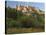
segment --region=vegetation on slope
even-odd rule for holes
[[[31,16],[24,16],[22,12],[21,11],[17,11],[16,9],[8,7],[7,9],[6,7],[6,26],[7,30],[9,28],[40,28],[38,27],[43,28],[44,28],[44,16],[42,14],[42,16],[35,14]],[[36,17],[33,16],[36,15]]]

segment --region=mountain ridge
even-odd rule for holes
[[[23,13],[27,13],[27,15],[30,15],[30,13],[36,13],[40,15],[43,15],[44,13],[45,12],[35,7],[29,6],[23,6],[19,5],[21,6],[16,6],[15,10],[16,9],[18,11],[22,11]]]

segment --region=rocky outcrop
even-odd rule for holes
[[[30,15],[32,14],[30,13],[36,13],[40,15],[44,15],[44,13],[40,11],[40,9],[30,6],[16,6],[16,10],[18,11],[22,11],[22,13],[24,13],[29,16]]]

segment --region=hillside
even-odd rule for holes
[[[44,30],[44,28],[45,24],[44,26],[45,22],[45,16],[43,15],[45,15],[42,10],[38,9],[34,7],[29,6],[25,7],[27,6],[18,6],[15,8],[6,7],[6,30],[7,28],[6,33],[21,33],[19,32],[23,33],[26,32],[24,33],[29,32],[43,32]],[[20,30],[21,30],[21,31],[20,32]]]

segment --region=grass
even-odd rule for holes
[[[44,32],[44,29],[40,28],[8,28],[7,31],[8,34],[12,34],[23,33],[28,33],[39,32]]]

